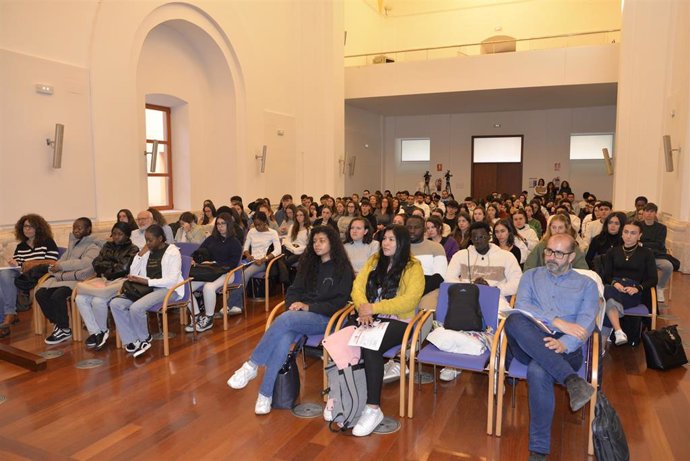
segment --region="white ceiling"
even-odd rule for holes
[[[464,92],[441,93],[350,99],[346,99],[346,104],[375,113],[389,116],[400,115],[422,115],[460,113],[494,112],[600,106],[616,105],[617,83],[558,86],[474,91]]]

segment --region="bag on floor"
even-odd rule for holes
[[[592,432],[595,456],[598,461],[627,461],[630,459],[629,450],[626,437],[617,414],[604,395],[601,391],[599,391],[595,408],[595,417],[592,423]]]
[[[678,367],[687,364],[688,362],[683,346],[681,338],[677,330],[677,325],[671,325],[655,330],[645,331],[642,335],[642,339],[648,368],[662,370],[666,370]]]
[[[444,328],[457,331],[484,331],[483,318],[479,302],[479,289],[476,285],[469,283],[458,283],[451,285],[448,289],[448,308],[444,323]]]
[[[345,431],[355,426],[359,419],[366,405],[367,395],[367,389],[364,365],[361,361],[357,364],[340,370],[332,361],[326,368],[329,387],[323,392],[328,394],[328,399],[327,407],[332,408],[333,419],[329,424],[329,429],[333,432]]]
[[[292,409],[295,405],[300,393],[300,382],[299,371],[296,359],[306,340],[306,336],[303,336],[297,343],[287,357],[276,378],[272,399],[272,408],[281,409]]]

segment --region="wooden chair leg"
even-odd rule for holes
[[[163,324],[162,326],[163,330],[164,352],[164,356],[168,357],[169,353],[169,348],[168,329],[168,325],[167,310],[163,309],[163,318],[162,320]]]
[[[488,435],[493,435],[493,428],[494,404],[494,388],[496,383],[495,370],[489,370],[488,398],[487,407],[487,428],[486,430]]]
[[[32,301],[32,306],[34,326],[34,333],[37,335],[43,335],[45,331],[46,324],[46,320],[40,307],[35,297]]]

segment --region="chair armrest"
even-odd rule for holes
[[[509,303],[511,308],[513,308],[515,304],[516,300],[516,296],[515,294],[511,296],[510,301]]]
[[[245,266],[241,265],[236,267],[227,273],[226,274],[224,281],[223,288],[223,293],[227,293],[228,287],[232,280],[234,280],[234,276],[237,271],[241,271],[243,270]]]
[[[348,303],[342,308],[335,312],[331,317],[326,327],[324,334],[324,338],[337,330],[331,331],[336,327],[339,329],[342,324],[343,314],[351,310],[354,306],[352,303]]]
[[[285,301],[283,301],[279,303],[271,310],[266,322],[265,331],[267,331],[272,323],[275,317],[280,314],[280,310],[285,307]]]
[[[280,255],[276,256],[269,261],[266,267],[266,277],[268,277],[270,273],[270,270],[273,264],[280,259],[284,257],[284,255],[282,252]]]
[[[426,322],[431,315],[436,311],[434,310],[423,310],[418,313],[413,319],[410,323],[412,324],[414,322],[415,327],[411,342],[410,349],[410,361],[414,360],[417,350],[417,345],[422,327]],[[407,334],[407,328],[405,333]],[[401,356],[402,358],[402,351]]]
[[[651,290],[651,308],[652,330],[656,330],[656,322],[658,311],[658,302],[656,290],[656,287],[651,287],[650,292]]]
[[[167,311],[167,307],[169,302],[169,299],[175,291],[178,288],[185,285],[185,284],[190,283],[194,279],[190,277],[184,280],[169,288],[167,292],[163,301],[162,310],[163,312]],[[191,293],[191,286],[190,289],[190,296],[192,296]]]
[[[36,287],[35,285],[34,290],[38,290],[45,281],[52,277],[52,274],[51,273],[47,273],[42,276],[41,276],[37,282]]]
[[[496,362],[499,345],[501,342],[501,336],[504,335],[504,328],[506,319],[502,319],[499,324],[495,333],[492,340],[491,347],[489,365],[489,372],[492,373],[496,368]],[[507,343],[507,340],[502,342]]]
[[[338,312],[341,312],[340,317],[338,317],[338,321],[336,323],[333,327],[333,331],[330,332],[330,334],[334,333],[340,330],[342,326],[342,320],[347,316],[351,314],[355,309],[355,307],[353,303],[351,303],[347,305],[346,306]]]

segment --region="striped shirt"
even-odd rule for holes
[[[17,246],[14,253],[14,258],[17,262],[19,266],[22,266],[24,262],[38,260],[58,260],[58,248],[54,240],[49,239],[40,246],[37,246],[33,248],[29,246],[27,242],[20,242]]]

